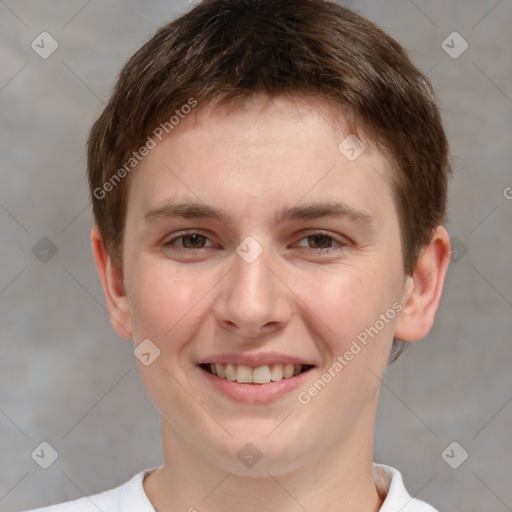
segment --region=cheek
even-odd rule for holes
[[[317,326],[324,322],[329,329],[322,329],[322,351],[325,355],[324,366],[319,373],[318,378],[311,386],[300,390],[298,400],[306,412],[311,402],[324,414],[317,420],[324,425],[332,425],[331,433],[333,437],[344,434],[340,426],[346,424],[347,414],[357,416],[365,405],[375,399],[381,382],[377,376],[381,375],[386,367],[393,336],[394,326],[400,305],[395,297],[399,297],[397,285],[399,273],[393,275],[392,265],[378,265],[372,267],[346,268],[311,281],[307,305],[318,314]]]
[[[309,285],[307,289],[307,304],[328,327],[323,331],[327,333],[330,349],[338,354],[346,349],[348,344],[367,328],[373,326],[386,311],[391,308],[397,294],[395,288],[389,278],[390,274],[376,269],[351,267],[321,275],[317,275],[315,279],[309,279]],[[394,327],[390,317],[384,326],[378,325],[384,336]]]
[[[168,343],[169,339],[176,340],[180,338],[179,333],[183,333],[183,329],[193,321],[201,307],[201,299],[211,287],[209,278],[201,279],[195,278],[189,273],[170,266],[164,259],[160,262],[150,261],[148,257],[148,262],[137,265],[130,287],[130,301],[132,313],[135,339],[150,338],[163,349],[173,344]]]

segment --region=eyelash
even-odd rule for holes
[[[337,243],[339,247],[315,248],[308,248],[312,251],[323,255],[342,250],[350,246],[348,242],[334,237],[326,233],[320,231],[318,232],[313,232],[300,239],[300,241],[314,237],[321,236],[331,240],[333,243]],[[208,247],[188,248],[174,244],[175,241],[196,235],[198,235],[208,240],[208,237],[198,232],[187,232],[175,237],[164,243],[164,247],[177,247],[181,250],[190,251],[198,251],[202,249],[206,249]]]

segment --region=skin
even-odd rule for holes
[[[335,508],[339,511],[377,511],[382,503],[372,475],[372,450],[380,381],[385,369],[394,335],[409,342],[425,337],[433,324],[450,255],[449,235],[441,225],[434,230],[431,243],[422,250],[412,276],[404,276],[399,222],[390,186],[392,173],[385,157],[366,140],[366,151],[352,163],[337,148],[349,133],[333,120],[341,115],[321,99],[256,98],[244,106],[210,105],[186,117],[175,130],[152,150],[130,176],[122,272],[114,268],[96,226],[91,233],[92,246],[114,328],[122,337],[134,339],[135,346],[148,337],[160,350],[160,356],[148,367],[137,361],[145,387],[161,416],[165,464],[145,478],[144,489],[157,512],[172,510],[230,511],[293,510],[323,511]],[[222,353],[262,354],[270,351],[298,357],[315,365],[300,387],[266,404],[240,403],[219,393],[207,382],[197,364],[202,358]],[[343,355],[360,332],[372,325],[396,302],[404,308],[307,404],[300,404],[296,396],[322,377],[339,355]],[[369,224],[346,215],[276,222],[282,208],[328,201],[345,203],[369,217]],[[144,215],[173,201],[202,203],[225,211],[229,219],[154,217],[145,220]],[[254,262],[248,264],[235,250],[247,236],[252,236],[264,251]],[[249,441],[264,455],[251,469],[244,466],[235,454]],[[178,238],[186,230],[207,238]],[[333,238],[307,238],[318,232]]]

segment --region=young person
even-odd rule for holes
[[[164,466],[146,470],[121,486],[100,494],[37,510],[127,512],[267,510],[294,511],[428,512],[434,508],[408,495],[398,470],[373,462],[373,441],[380,383],[387,364],[396,359],[407,343],[425,337],[432,326],[450,256],[449,237],[444,227],[449,169],[447,141],[429,81],[410,61],[400,45],[369,21],[335,3],[322,0],[207,0],[161,29],[125,64],[109,103],[93,127],[88,142],[88,172],[95,223],[90,237],[114,330],[133,342],[144,386],[161,415]]]

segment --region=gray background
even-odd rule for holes
[[[122,64],[162,24],[188,9],[187,1],[15,1],[0,2],[0,224],[0,337],[1,341],[0,476],[0,508],[15,511],[95,493],[120,484],[141,470],[162,463],[158,416],[139,380],[131,342],[118,338],[110,326],[88,239],[92,220],[88,207],[84,143],[89,129],[107,99]],[[512,185],[512,69],[511,58],[512,0],[421,1],[397,0],[383,2],[357,1],[345,3],[382,26],[408,49],[415,63],[430,76],[436,88],[451,146],[455,174],[451,184],[448,228],[459,251],[448,272],[444,295],[434,328],[426,340],[411,345],[385,377],[377,427],[375,460],[401,469],[409,492],[445,511],[512,511],[512,443],[511,439],[512,401],[512,296],[511,247],[512,203],[503,192]],[[60,454],[55,463],[44,471],[30,456],[41,441],[48,441]],[[46,60],[32,51],[31,42],[45,30],[59,42],[59,49]],[[470,456],[458,469],[452,469],[440,455],[451,442],[457,441]],[[470,44],[468,50],[455,60],[440,45],[455,30]],[[31,249],[43,237],[50,239],[58,250],[46,263],[37,258]],[[462,453],[459,447],[449,453],[456,462]]]

